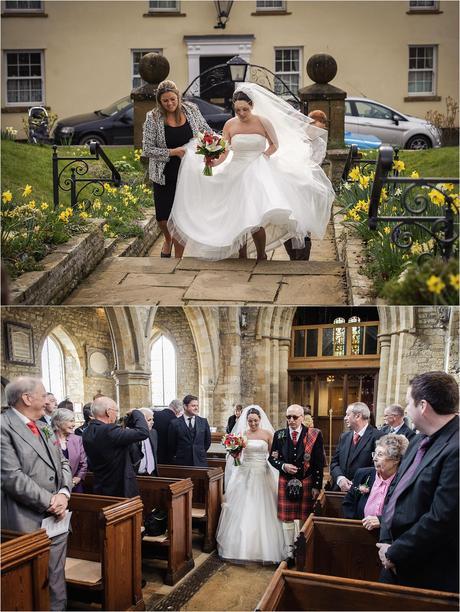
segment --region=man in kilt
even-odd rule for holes
[[[280,472],[278,491],[278,517],[283,523],[283,530],[285,543],[288,556],[293,557],[293,548],[296,531],[294,521],[304,522],[312,511],[314,501],[318,496],[322,486],[324,463],[324,451],[322,434],[320,430],[306,427],[303,423],[304,411],[302,406],[294,404],[288,407],[286,414],[288,427],[275,432],[269,461],[272,466]],[[301,481],[301,486],[296,480]]]

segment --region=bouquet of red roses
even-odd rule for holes
[[[242,450],[246,447],[246,439],[242,436],[233,434],[225,434],[222,439],[222,443],[225,447],[227,451],[234,459],[234,466],[240,466],[241,464],[240,458]]]
[[[199,133],[197,140],[198,140],[196,154],[203,155],[205,159],[205,166],[203,172],[204,175],[209,176],[213,175],[211,161],[216,158],[226,151],[228,144],[224,138],[217,134],[210,132],[206,132],[204,133]]]

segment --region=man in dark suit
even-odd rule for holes
[[[370,411],[367,405],[362,402],[356,402],[348,405],[344,420],[350,431],[343,433],[340,438],[330,466],[330,470],[333,486],[332,490],[347,492],[352,485],[353,476],[358,468],[373,467],[372,453],[375,449],[375,441],[384,434],[369,425]]]
[[[40,379],[22,377],[12,381],[6,386],[5,393],[9,408],[1,415],[1,524],[2,528],[20,532],[29,533],[40,529],[42,521],[46,516],[54,516],[57,521],[64,519],[72,486],[72,475],[68,460],[63,455],[53,442],[54,438],[49,427],[45,427],[39,420],[44,413],[46,391]],[[48,578],[50,595],[50,610],[66,610],[66,600],[65,563],[68,532],[51,537]]]
[[[140,408],[140,411],[144,414],[149,430],[149,437],[146,439],[136,443],[140,452],[140,463],[137,472],[140,475],[159,476],[158,469],[157,449],[158,447],[158,437],[157,432],[153,429],[154,419],[154,414],[152,410],[148,408]]]
[[[198,416],[199,409],[198,398],[192,395],[188,395],[183,399],[184,409],[184,415],[170,422],[168,433],[168,447],[171,463],[178,465],[191,465],[199,467],[207,467],[207,451],[211,444],[211,434],[209,425],[207,419]]]
[[[157,455],[159,464],[168,464],[170,461],[168,447],[168,431],[170,422],[176,419],[183,411],[183,402],[174,398],[167,408],[160,410],[154,412],[154,420],[153,427],[158,435],[158,446]]]
[[[46,425],[50,426],[51,422],[51,418],[56,410],[57,408],[57,401],[53,393],[49,392],[46,393],[45,408],[45,412],[43,416],[39,420]]]
[[[307,427],[302,423],[304,416],[304,410],[302,406],[294,404],[288,407],[286,414],[287,427],[275,432],[270,455],[268,461],[280,474],[278,484],[278,519],[282,521],[284,541],[289,556],[293,556],[295,534],[294,521],[299,520],[303,523],[312,511],[314,501],[318,496],[322,487],[324,462],[324,449],[322,435],[319,429]],[[287,494],[287,487],[289,480],[297,479],[301,481],[302,486],[298,500],[290,499]]]
[[[91,468],[94,473],[94,494],[124,497],[133,497],[139,494],[136,479],[136,474],[132,464],[129,449],[131,444],[149,438],[149,430],[143,413],[138,410],[131,411],[131,428],[123,428],[115,424],[118,412],[116,403],[110,398],[102,396],[95,399],[92,405],[93,418],[82,435],[84,448]]]
[[[381,581],[414,587],[453,592],[459,591],[459,419],[457,414],[459,397],[458,384],[452,375],[436,370],[416,376],[410,383],[407,394],[408,414],[420,434],[413,439],[389,491],[383,511],[380,534],[379,556],[383,566]]]
[[[392,433],[403,435],[409,440],[410,440],[416,435],[414,431],[408,427],[404,420],[404,408],[397,404],[393,404],[385,408],[384,413],[384,421],[385,425],[379,430],[384,435]]]
[[[237,421],[241,415],[243,408],[244,407],[240,404],[236,404],[234,410],[234,414],[229,417],[228,420],[226,429],[226,433],[231,433],[231,432]]]

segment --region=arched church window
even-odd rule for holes
[[[171,341],[165,335],[161,335],[152,343],[151,354],[152,392],[152,405],[159,407],[163,407],[168,406],[172,399],[176,397],[177,390],[176,361],[176,351]]]
[[[353,326],[351,329],[351,351],[353,355],[362,354],[362,330],[361,326]],[[348,323],[358,323],[362,320],[357,316],[353,316],[348,319]]]
[[[51,335],[45,339],[41,355],[42,378],[44,385],[47,391],[54,394],[58,402],[62,401],[66,397],[65,376],[64,358],[62,350],[57,340]]]
[[[345,355],[346,343],[346,331],[345,327],[336,327],[334,329],[333,336],[334,356],[341,356]],[[336,325],[345,324],[346,320],[342,317],[338,317],[332,322]]]

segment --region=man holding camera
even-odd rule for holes
[[[82,435],[84,448],[94,475],[94,494],[124,497],[133,497],[139,494],[136,479],[136,475],[132,462],[130,452],[130,444],[149,438],[149,430],[145,416],[140,410],[133,410],[129,416],[130,423],[129,428],[123,428],[116,424],[118,412],[116,403],[109,397],[102,396],[95,399],[91,407],[93,418]]]

